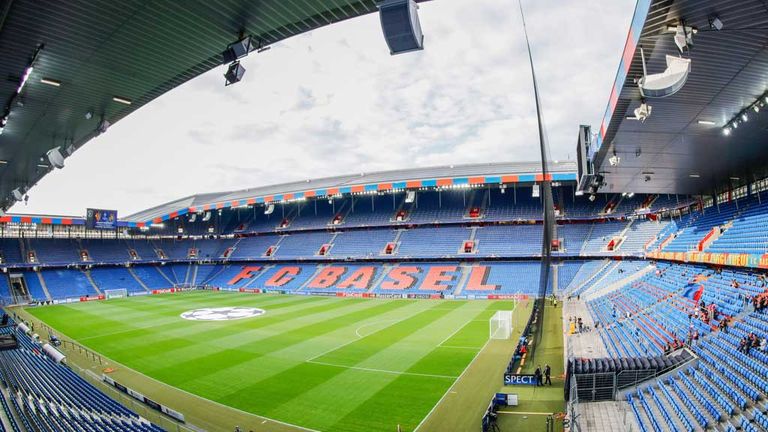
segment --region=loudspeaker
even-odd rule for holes
[[[244,75],[245,69],[239,62],[235,62],[230,64],[227,71],[224,76],[226,80],[225,86],[229,85],[234,84],[240,81]]]
[[[64,167],[64,157],[60,150],[60,147],[55,147],[47,152],[47,157],[52,167],[60,169]]]
[[[377,2],[380,13],[380,19],[383,33],[391,54],[394,55],[423,49],[423,36],[417,12],[418,7],[414,0],[381,0]]]

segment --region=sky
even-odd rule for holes
[[[28,205],[18,203],[11,212],[83,216],[87,207],[117,209],[122,217],[172,200],[199,193],[225,191],[327,176],[405,168],[484,162],[539,160],[535,107],[529,65],[517,2],[490,0],[437,0],[421,4],[419,15],[425,38],[425,50],[391,57],[382,36],[377,14],[351,19],[282,41],[265,53],[253,53],[241,62],[247,70],[241,83],[224,88],[224,67],[219,67],[163,95],[117,123],[67,159],[65,168],[47,175],[30,192]],[[629,28],[636,0],[523,0],[525,8],[552,160],[574,159],[579,124],[600,125]]]

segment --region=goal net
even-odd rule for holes
[[[497,311],[490,319],[490,339],[508,339],[511,337],[512,329],[512,311]]]
[[[111,299],[128,297],[128,294],[127,289],[107,289],[109,290],[104,290],[104,294],[106,299]]]

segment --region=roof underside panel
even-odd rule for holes
[[[7,126],[0,137],[0,159],[10,162],[0,166],[0,207],[8,208],[10,191],[18,187],[33,185],[51,169],[39,165],[45,152],[57,146],[81,146],[96,135],[97,127],[103,118],[112,124],[171,89],[221,64],[221,52],[242,34],[253,36],[267,45],[310,30],[377,10],[373,0],[263,0],[257,2],[244,0],[150,1],[76,0],[59,1],[7,0],[0,8],[0,71],[7,79],[0,81],[0,99],[5,107],[12,98],[19,82],[37,47],[44,44],[26,86],[10,107],[10,115]],[[49,78],[61,82],[60,87],[41,84],[40,78]],[[125,105],[111,100],[115,96],[128,99],[133,104]]]
[[[750,120],[729,136],[723,136],[722,128],[738,113],[759,98],[768,88],[768,5],[761,0],[655,0],[652,4],[602,146],[595,159],[596,166],[605,176],[607,185],[600,191],[609,192],[629,192],[705,194],[727,187],[735,181],[740,183],[765,176],[768,163],[768,149],[764,146],[768,139],[768,112],[752,113]],[[679,55],[671,33],[665,31],[668,25],[676,25],[681,18],[700,31],[693,37],[694,46],[682,56],[692,59],[690,76],[684,87],[675,95],[662,99],[648,99],[647,103],[652,106],[652,114],[644,123],[626,118],[640,105],[641,96],[635,81],[643,75],[640,47],[644,49],[649,75],[665,70],[665,55]],[[709,18],[717,15],[725,25],[722,31],[710,30]],[[621,159],[619,166],[609,166],[606,159],[615,152]],[[701,120],[715,125],[700,124]]]

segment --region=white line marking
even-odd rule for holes
[[[480,348],[479,347],[459,346],[453,346],[445,345],[443,346],[437,346],[440,348],[459,349],[477,350]]]
[[[362,325],[356,328],[355,333],[358,337],[358,338],[362,338],[366,336],[364,336],[360,334],[360,330],[364,328],[372,326],[378,324],[396,321],[395,319],[391,319],[389,320],[384,320],[370,323]]]
[[[433,374],[417,373],[400,371],[396,371],[362,367],[342,365],[330,363],[314,361],[305,361],[309,363],[328,366],[349,369],[359,370],[371,372],[385,373],[389,374],[414,376],[431,377],[437,378],[450,379],[454,380],[459,377],[453,376],[441,375]]]
[[[438,344],[438,347],[440,347],[446,342],[460,331],[470,323],[472,321],[467,321],[444,339]]]
[[[322,432],[318,430],[289,423],[270,418],[246,411],[227,405],[218,402],[173,386],[167,383],[158,380],[148,375],[139,372],[135,369],[130,368],[99,352],[98,353],[100,356],[108,361],[107,366],[109,362],[122,368],[133,372],[159,384],[164,387],[181,392],[198,399],[226,408],[248,415],[263,419],[267,422],[271,422],[309,432]],[[21,309],[35,320],[51,328],[46,322],[36,317],[27,311],[23,309]],[[56,333],[61,336],[70,341],[79,342],[76,340],[57,330]],[[157,394],[155,391],[151,393]]]
[[[481,349],[477,353],[472,360],[453,383],[446,392],[438,401],[421,421],[414,430],[414,432],[419,430],[425,422],[432,414],[445,398],[451,392],[458,381],[464,376],[467,371],[486,347],[490,341],[490,339],[488,339]]]
[[[384,330],[402,321],[414,316],[421,312],[417,312],[416,314],[404,317],[393,322],[392,323],[361,338],[351,340],[333,348],[327,350],[317,355],[306,360],[308,363],[327,354],[334,351],[342,348],[353,343],[361,340],[367,337]],[[375,323],[380,323],[383,321],[379,321]],[[374,322],[370,324],[375,324]]]

